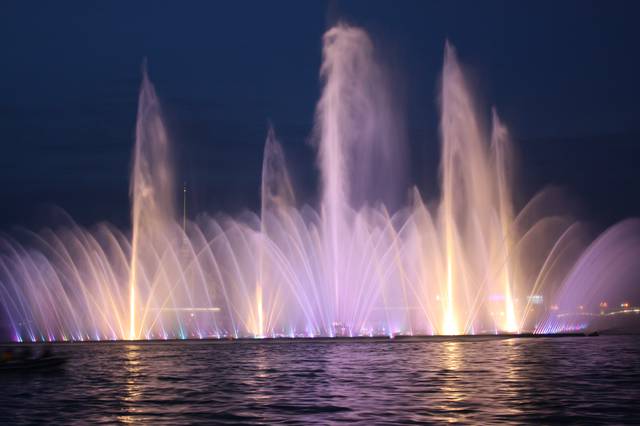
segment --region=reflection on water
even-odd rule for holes
[[[135,422],[136,409],[141,398],[141,389],[138,383],[141,373],[139,354],[141,347],[137,345],[130,345],[128,344],[123,347],[124,351],[125,362],[126,382],[125,386],[126,392],[124,398],[126,414],[118,416],[118,420],[124,423],[131,424]]]
[[[384,422],[541,423],[576,422],[627,423],[640,416],[640,338],[633,336],[600,337],[594,338],[555,338],[472,341],[374,342],[302,342],[288,343],[246,342],[242,343],[190,342],[61,345],[56,352],[69,354],[70,361],[65,370],[46,374],[3,374],[0,392],[0,419],[11,424],[40,422],[59,423],[78,421],[89,423],[107,422],[161,424],[287,422],[324,424],[339,421],[359,421],[367,424]]]
[[[498,370],[503,372],[503,378],[497,384],[498,389],[502,387],[501,391],[503,393],[508,392],[503,387],[511,387],[514,400],[521,400],[520,384],[524,382],[525,378],[520,375],[521,365],[523,363],[522,352],[522,345],[515,339],[505,340],[504,351],[505,362],[502,364],[503,368]],[[510,416],[519,416],[527,414],[520,408],[521,404],[516,403],[509,406],[504,406],[505,415]]]
[[[462,366],[462,351],[460,347],[462,343],[455,341],[443,343],[442,360],[442,372],[444,383],[442,387],[442,402],[436,407],[445,412],[453,407],[457,407],[464,401],[465,397],[463,390],[464,384],[460,382],[464,379],[464,372],[461,372]]]
[[[256,349],[254,358],[249,361],[254,365],[252,366],[248,367],[254,371],[254,374],[248,375],[245,381],[246,386],[255,390],[255,392],[248,394],[247,398],[258,404],[268,404],[271,398],[270,392],[268,392],[268,384],[270,381],[273,374],[277,373],[277,370],[270,367],[268,349],[266,346],[259,346]]]

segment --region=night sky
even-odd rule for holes
[[[142,61],[147,57],[150,77],[156,86],[175,147],[178,181],[188,182],[190,211],[239,213],[243,208],[258,209],[262,151],[268,123],[272,122],[283,145],[300,200],[315,204],[318,196],[314,149],[309,143],[315,106],[320,94],[321,37],[327,27],[340,20],[366,28],[393,75],[394,90],[401,95],[410,143],[410,177],[429,198],[436,196],[439,155],[437,89],[445,39],[452,41],[469,75],[485,120],[494,104],[515,139],[520,164],[517,199],[521,202],[546,185],[563,185],[583,205],[576,215],[604,226],[626,217],[640,215],[640,174],[635,169],[640,155],[640,58],[638,54],[640,2],[600,1],[465,1],[338,2],[304,1],[250,2],[44,2],[4,1],[0,15],[0,143],[0,230],[19,225],[37,227],[48,224],[53,205],[60,207],[85,226],[105,219],[125,227],[129,224],[128,181]]]

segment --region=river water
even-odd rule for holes
[[[0,373],[0,420],[10,424],[41,422],[56,423],[150,423],[154,424],[233,423],[281,423],[323,424],[353,420],[363,424],[445,422],[478,423],[634,423],[640,421],[640,336],[600,336],[592,337],[401,341],[194,342],[65,344],[54,346],[54,353],[70,357],[65,367],[56,371],[21,373]]]

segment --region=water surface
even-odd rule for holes
[[[587,338],[583,337],[458,341],[383,342],[355,341],[270,343],[266,342],[193,342],[72,344],[55,346],[55,352],[69,356],[69,365],[57,372],[1,375],[0,418],[9,423],[47,422],[188,424],[197,423],[324,423],[356,420],[364,424],[436,422],[489,423],[493,422],[572,423],[598,422],[633,423],[640,413],[640,336],[602,336]]]

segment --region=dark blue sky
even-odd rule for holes
[[[39,225],[46,223],[47,204],[61,206],[83,225],[105,219],[125,226],[128,222],[128,177],[142,59],[148,58],[151,79],[156,85],[175,146],[179,175],[193,190],[191,209],[236,212],[244,207],[257,208],[262,149],[269,119],[283,142],[297,187],[304,200],[314,202],[316,179],[313,150],[307,142],[320,87],[318,79],[322,33],[338,18],[367,28],[391,70],[405,107],[410,139],[412,179],[431,197],[437,189],[438,148],[436,94],[445,38],[451,39],[468,70],[485,115],[494,104],[516,139],[520,160],[520,200],[548,183],[566,186],[583,204],[582,217],[604,224],[640,213],[640,174],[635,170],[640,152],[640,59],[637,53],[640,37],[639,2],[537,1],[456,1],[346,2],[298,1],[256,2],[41,2],[7,1],[0,12],[0,136],[3,150],[0,156],[0,229],[16,224]]]

